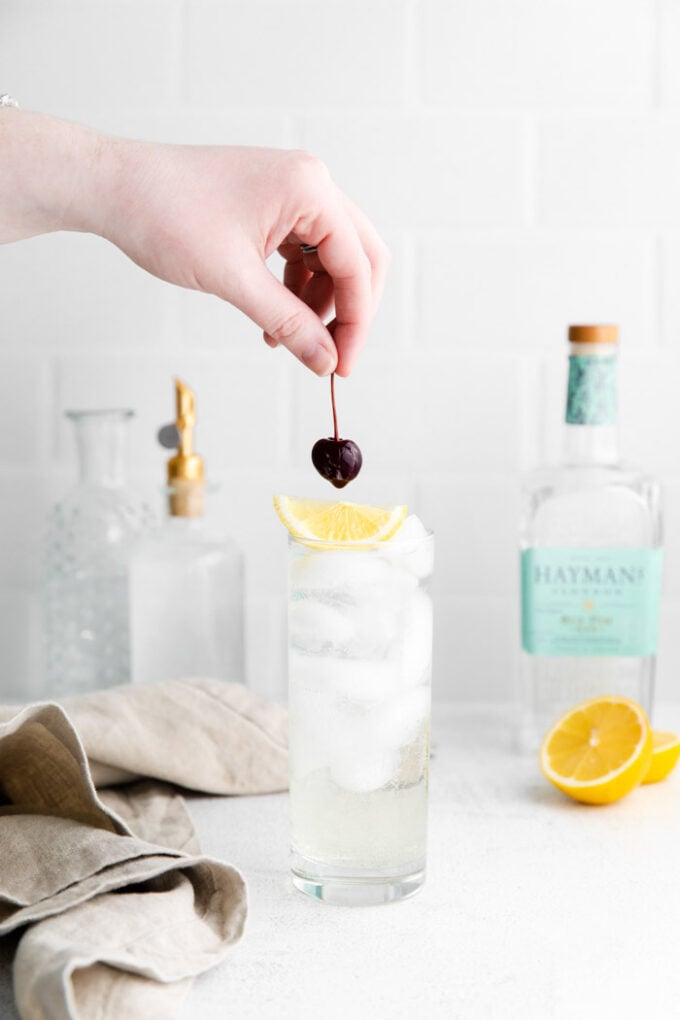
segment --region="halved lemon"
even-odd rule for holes
[[[548,780],[573,799],[592,804],[608,804],[620,799],[641,783],[648,771],[652,755],[652,732],[644,710],[632,700],[615,696],[603,696],[580,703],[557,720],[545,736],[539,752],[541,769]]]
[[[680,736],[671,732],[652,731],[653,745],[651,760],[648,772],[643,780],[645,784],[658,782],[666,778],[675,767],[680,757]]]
[[[290,533],[298,538],[344,543],[360,543],[384,541],[393,537],[407,516],[407,506],[371,506],[352,503],[304,499],[279,495],[274,497],[274,506],[279,517]]]

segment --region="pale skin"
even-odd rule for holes
[[[142,142],[110,137],[73,123],[22,110],[3,107],[0,111],[0,244],[59,230],[89,232],[108,239],[145,270],[170,283],[213,294],[238,307],[262,329],[265,341],[272,347],[283,345],[316,374],[349,376],[355,364],[381,296],[390,254],[367,217],[335,186],[324,164],[306,152],[227,146],[185,146]],[[285,261],[283,283],[266,266],[266,259],[277,250]],[[302,244],[317,246],[317,253],[303,254]]]

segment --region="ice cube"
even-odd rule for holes
[[[360,658],[372,658],[385,657],[391,648],[398,640],[404,626],[405,615],[418,582],[414,575],[397,568],[380,556],[374,565],[380,564],[381,573],[376,569],[373,573],[373,578],[347,591],[347,615],[353,620],[355,632],[351,647],[353,656]]]
[[[429,680],[431,667],[433,628],[433,617],[432,600],[424,591],[417,591],[413,593],[405,619],[405,624],[401,641],[401,655],[403,683],[405,687],[416,686]]]
[[[328,762],[328,754],[326,749],[318,740],[297,738],[291,745],[289,753],[289,771],[292,779],[299,780],[327,766]]]
[[[369,793],[386,785],[395,775],[399,762],[398,755],[379,748],[368,750],[359,748],[355,750],[346,747],[342,753],[338,752],[333,756],[331,767],[331,776],[335,783],[344,790],[359,793]]]
[[[308,694],[323,694],[333,702],[338,700],[360,707],[378,703],[399,690],[401,686],[401,669],[398,663],[344,658],[320,655],[308,655],[292,650],[289,657],[289,675],[291,692],[304,699]]]
[[[430,691],[427,685],[409,689],[394,697],[373,711],[375,739],[378,745],[389,751],[397,752],[400,748],[412,742],[418,735],[429,717],[430,707]]]
[[[324,677],[336,698],[354,705],[368,706],[379,703],[400,689],[401,671],[398,664],[388,661],[326,659],[327,667],[324,671]]]
[[[336,661],[325,656],[306,654],[291,647],[289,653],[288,666],[289,688],[291,697],[299,697],[303,698],[308,694],[325,694],[327,690],[327,683],[323,680],[327,661]]]
[[[352,637],[346,648],[351,656],[360,659],[381,659],[387,656],[390,649],[397,641],[403,625],[402,615],[389,605],[385,605],[379,598],[375,600],[368,598],[360,603],[346,607],[345,612],[352,625]]]
[[[427,530],[420,520],[416,515],[409,515],[398,530],[393,538],[385,543],[385,556],[398,562],[403,569],[408,571],[417,578],[422,579],[432,574],[434,558],[434,545],[433,538],[429,536]]]
[[[416,514],[410,514],[406,519],[390,541],[395,540],[399,542],[410,541],[419,541],[425,538],[428,534],[427,530]]]
[[[296,592],[306,594],[330,591],[335,588],[346,571],[344,560],[348,554],[338,550],[319,550],[311,548],[296,556],[290,563],[290,578],[292,589]]]
[[[328,766],[329,754],[327,743],[327,736],[332,723],[332,698],[323,690],[302,686],[298,672],[290,687],[289,708],[289,765],[292,777],[300,778],[311,772]]]
[[[344,550],[340,549],[324,550],[311,549],[293,560],[290,567],[290,583],[294,595],[341,593],[345,594],[382,584],[389,584],[389,568],[381,557],[371,550]]]
[[[289,635],[291,646],[311,653],[332,652],[339,654],[350,644],[353,638],[356,624],[342,608],[309,598],[301,598],[290,603],[289,612]]]

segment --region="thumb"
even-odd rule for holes
[[[228,296],[228,300],[242,311],[258,325],[273,342],[271,346],[283,345],[304,364],[318,375],[323,376],[334,371],[337,361],[337,350],[330,334],[317,314],[283,285],[258,258],[241,262],[238,294]]]

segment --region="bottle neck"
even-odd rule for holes
[[[618,429],[614,426],[587,426],[567,425],[565,429],[563,447],[563,462],[572,466],[612,466],[618,464],[620,459],[618,437]]]
[[[569,377],[567,395],[563,452],[565,464],[581,466],[604,466],[617,464],[619,459],[617,408],[617,353],[615,344],[569,344]]]
[[[100,486],[106,488],[121,488],[127,480],[127,427],[132,411],[69,412],[68,417],[73,421],[75,428],[80,480],[83,484]]]

